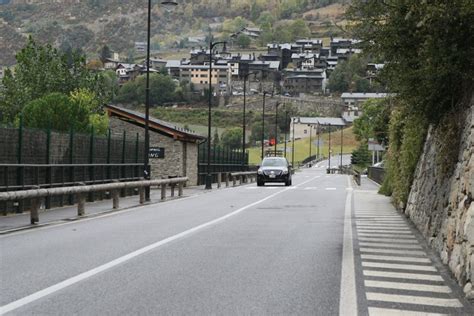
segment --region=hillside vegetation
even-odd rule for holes
[[[41,43],[49,43],[64,49],[79,49],[87,52],[90,57],[96,57],[100,48],[106,44],[114,51],[131,58],[135,54],[134,43],[146,41],[146,28],[147,6],[145,0],[132,0],[128,1],[110,0],[105,1],[89,0],[71,1],[67,0],[57,1],[47,0],[35,1],[11,0],[9,4],[0,5],[0,31],[2,35],[0,43],[0,65],[13,65],[15,52],[25,44],[28,35],[32,35]],[[302,36],[316,35],[321,36],[329,36],[337,33],[337,28],[331,28],[331,23],[342,19],[340,14],[344,11],[339,3],[345,3],[345,0],[289,0],[285,1],[275,0],[184,0],[173,13],[169,13],[158,5],[154,5],[152,11],[152,49],[163,47],[178,47],[189,46],[187,40],[189,36],[207,36],[211,30],[213,35],[225,38],[246,25],[259,27],[263,29],[262,41],[278,41],[280,34],[285,41],[286,26],[291,21],[303,18],[313,34],[302,34]],[[328,9],[319,11],[318,8],[324,8],[329,5]]]

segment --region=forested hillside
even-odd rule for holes
[[[147,0],[122,1],[118,0],[64,0],[60,1],[44,0],[10,0],[0,6],[0,65],[10,65],[14,63],[14,56],[19,47],[23,46],[28,35],[33,35],[39,42],[52,44],[63,49],[80,49],[94,56],[105,43],[115,51],[127,56],[134,53],[134,43],[146,40],[146,16]],[[194,36],[207,36],[211,30],[214,36],[225,38],[243,26],[259,26],[263,32],[261,39],[253,45],[259,46],[271,41],[283,41],[291,39],[286,26],[295,20],[304,21],[310,32],[302,32],[303,36],[325,36],[336,35],[338,29],[331,26],[342,20],[343,5],[350,0],[183,0],[174,12],[168,13],[156,3],[153,7],[152,26],[152,46],[155,50],[160,47],[180,47],[189,46],[188,38]]]

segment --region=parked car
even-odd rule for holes
[[[283,157],[265,157],[262,161],[260,166],[257,172],[257,186],[262,186],[268,183],[283,182],[287,186],[291,186],[292,182],[291,169],[292,166],[288,163],[287,159]]]

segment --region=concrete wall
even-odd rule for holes
[[[165,148],[165,158],[161,159],[157,158],[150,158],[151,174],[153,179],[167,178],[170,176],[185,176],[189,177],[188,185],[197,185],[198,179],[198,145],[195,143],[186,143],[158,133],[150,131],[150,147],[161,147]],[[121,134],[125,130],[129,133],[134,134],[139,133],[141,137],[144,137],[144,128],[125,122],[115,117],[110,117],[110,127],[114,133]]]
[[[446,137],[446,132],[430,128],[424,147],[424,151],[419,162],[405,212],[415,224],[432,246],[439,254],[444,264],[448,265],[450,270],[458,282],[463,287],[468,298],[474,299],[474,291],[473,287],[474,279],[474,205],[472,201],[474,197],[474,103],[471,99],[470,107],[451,119],[460,123],[461,136]],[[442,159],[441,152],[454,154],[447,161]],[[454,168],[445,174],[446,166],[454,164]],[[459,146],[455,146],[460,138]]]

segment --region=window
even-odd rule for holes
[[[307,130],[305,128],[304,133],[305,134],[307,134]]]

